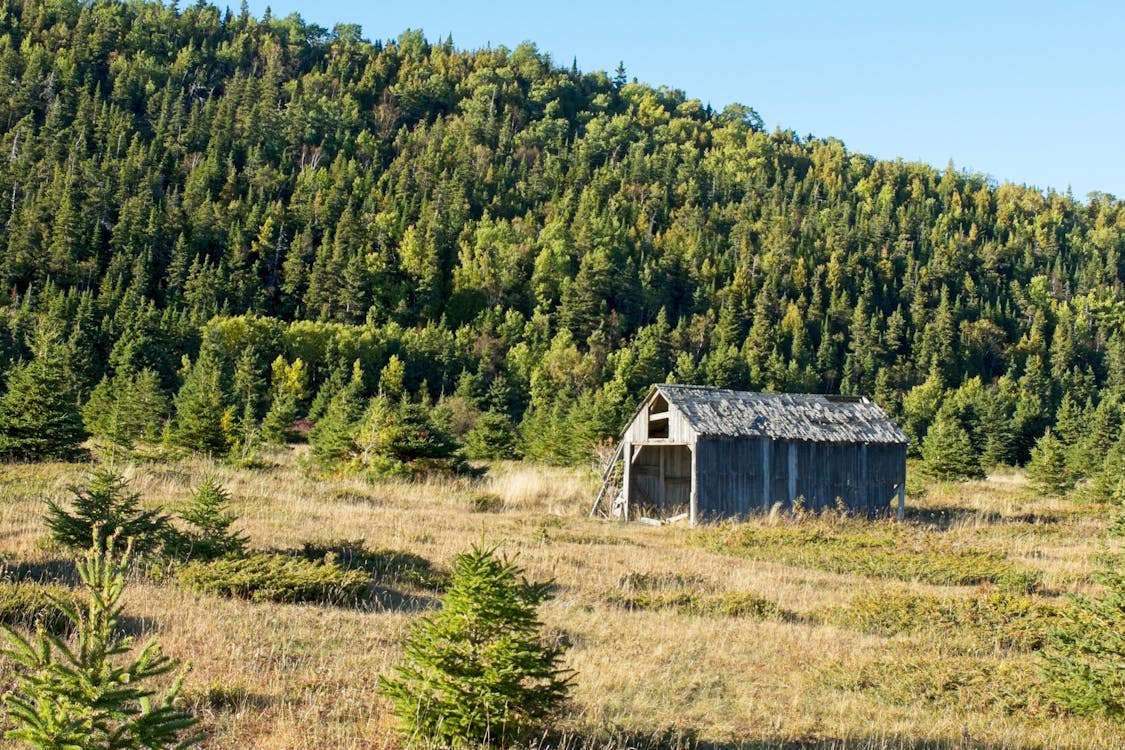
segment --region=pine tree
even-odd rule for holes
[[[305,397],[308,375],[304,362],[298,358],[291,364],[287,364],[280,355],[272,364],[271,397],[270,408],[262,422],[262,434],[266,440],[276,443],[283,443],[288,439],[290,426],[297,417],[300,402]]]
[[[1061,609],[1063,624],[1048,631],[1042,664],[1049,691],[1056,700],[1069,709],[1080,714],[1103,714],[1119,719],[1125,718],[1125,576],[1115,570],[1100,574],[1099,579],[1106,589],[1100,596],[1076,597],[1071,607]]]
[[[1,653],[17,664],[18,681],[13,691],[3,697],[13,727],[5,736],[43,749],[88,748],[155,750],[189,747],[203,740],[200,734],[184,736],[198,723],[196,717],[174,705],[182,685],[182,672],[158,701],[152,701],[157,692],[145,684],[177,669],[177,663],[165,655],[155,638],[134,654],[133,638],[122,636],[119,624],[130,549],[119,559],[115,558],[113,538],[93,536],[93,546],[77,566],[90,605],[81,611],[68,605],[61,607],[74,627],[76,644],[70,645],[42,630],[31,640],[6,627],[9,646]]]
[[[32,360],[13,364],[5,374],[8,389],[0,398],[0,460],[36,460],[74,457],[86,435],[77,402],[77,397],[67,365],[67,356],[59,331],[48,324],[40,324],[31,341]]]
[[[403,644],[405,656],[392,678],[380,678],[380,690],[392,701],[397,717],[410,737],[440,746],[475,747],[490,745],[504,747],[521,743],[545,727],[565,701],[574,676],[562,667],[563,646],[544,643],[536,610],[550,595],[551,582],[528,584],[520,569],[491,550],[475,548],[455,558],[451,580],[439,612],[417,621]]]
[[[147,368],[138,374],[122,373],[113,378],[104,377],[95,388],[83,408],[83,416],[86,427],[94,438],[95,442],[112,453],[116,450],[131,451],[138,441],[154,442],[158,440],[169,409],[167,397],[161,388],[155,372]]]
[[[352,379],[331,400],[323,417],[314,425],[309,434],[309,440],[312,456],[324,467],[330,467],[340,461],[350,458],[355,451],[355,436],[366,407],[366,403],[362,396],[363,388],[361,365],[358,360],[353,365]]]
[[[1031,458],[1027,466],[1027,474],[1033,486],[1047,496],[1064,497],[1075,485],[1075,480],[1067,464],[1065,445],[1053,433],[1049,427],[1031,450]]]

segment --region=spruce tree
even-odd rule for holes
[[[934,421],[930,426],[922,445],[923,470],[932,477],[944,480],[984,479],[985,473],[981,467],[980,458],[974,449],[968,431],[961,425],[952,409],[943,407],[938,412]]]
[[[31,343],[32,359],[26,362],[15,362],[5,374],[7,390],[0,398],[0,460],[37,460],[74,457],[86,436],[77,402],[77,397],[67,364],[67,354],[58,329],[43,322],[36,330]]]
[[[1027,474],[1033,486],[1045,495],[1059,497],[1066,495],[1075,485],[1075,479],[1067,464],[1066,446],[1053,433],[1049,427],[1031,450],[1031,458],[1027,466]]]
[[[48,501],[46,522],[54,541],[72,549],[82,549],[88,546],[96,531],[100,530],[103,543],[114,534],[131,540],[132,547],[141,554],[156,550],[164,540],[168,526],[166,517],[157,510],[145,510],[141,508],[139,494],[128,492],[128,483],[120,474],[107,466],[90,470],[84,485],[71,485],[67,488],[72,497],[70,510],[65,509],[53,500]]]
[[[215,355],[206,345],[201,351],[197,361],[191,366],[175,399],[175,417],[171,434],[172,444],[191,450],[221,456],[227,453],[232,443],[232,413],[228,413],[228,399],[224,375]]]
[[[174,705],[182,684],[182,672],[160,699],[153,701],[157,691],[146,684],[177,669],[177,663],[165,655],[155,638],[134,653],[133,638],[121,635],[120,620],[129,550],[119,559],[115,554],[113,538],[93,537],[94,545],[76,565],[90,604],[81,610],[68,605],[61,607],[75,629],[74,645],[41,631],[32,639],[5,627],[9,644],[1,654],[16,663],[17,681],[14,689],[3,697],[12,728],[5,737],[45,749],[161,750],[165,748],[186,748],[201,741],[203,735],[189,734],[198,719]]]
[[[520,457],[519,446],[519,436],[507,415],[488,410],[480,415],[466,436],[465,447],[467,456],[472,459],[491,460],[516,459]]]
[[[237,520],[237,516],[229,512],[230,494],[218,481],[216,476],[208,474],[193,491],[190,504],[179,516],[188,526],[187,530],[178,534],[173,554],[186,559],[211,560],[227,556],[243,555],[248,539],[230,528]]]
[[[1051,695],[1068,709],[1081,714],[1102,714],[1125,720],[1125,576],[1116,571],[1107,571],[1098,576],[1105,589],[1100,595],[1075,598],[1072,606],[1061,610],[1062,624],[1049,631],[1043,654],[1042,668]]]
[[[358,360],[353,365],[352,377],[345,387],[333,396],[323,417],[314,425],[309,434],[309,441],[312,455],[323,467],[329,467],[340,461],[350,458],[355,451],[355,436],[366,405],[363,395],[362,369]]]
[[[520,569],[491,550],[475,548],[455,558],[452,576],[439,612],[416,622],[403,644],[404,659],[391,678],[380,678],[380,690],[393,702],[395,714],[410,737],[443,747],[508,746],[521,743],[546,727],[565,701],[574,676],[561,665],[563,645],[544,642],[536,609],[550,597],[551,582],[527,583]]]

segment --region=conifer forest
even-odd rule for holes
[[[1124,623],[1117,547],[1082,551],[1083,573],[1036,572],[1030,542],[998,542],[970,561],[960,542],[929,542],[971,528],[926,526],[912,542],[898,526],[826,525],[811,542],[801,524],[701,531],[688,540],[628,528],[618,542],[583,517],[597,489],[588,475],[653,383],[705,384],[738,390],[867,395],[909,434],[910,473],[929,483],[911,523],[933,522],[965,487],[991,487],[988,477],[1018,478],[1021,499],[975,511],[981,524],[1023,524],[1083,529],[1067,539],[1113,538],[1090,519],[1120,513],[1125,491],[1125,202],[1102,192],[1080,197],[1002,182],[961,169],[871,158],[834,139],[767,129],[751,105],[715,109],[681,91],[552,59],[531,44],[471,50],[409,30],[379,42],[347,22],[328,29],[291,17],[153,0],[0,0],[0,485],[11,508],[26,471],[58,489],[46,522],[58,546],[82,554],[101,498],[186,565],[174,576],[194,591],[259,601],[207,581],[221,563],[283,569],[360,561],[332,571],[331,594],[271,601],[324,601],[344,618],[374,575],[420,599],[441,592],[442,569],[457,550],[480,544],[456,565],[495,577],[535,639],[535,607],[564,632],[536,667],[553,692],[543,716],[572,700],[591,709],[544,746],[601,747],[614,709],[633,746],[678,747],[741,736],[798,742],[831,734],[832,717],[784,733],[759,724],[708,729],[707,715],[731,714],[719,704],[681,710],[696,734],[676,734],[639,708],[601,707],[587,678],[602,668],[591,643],[598,624],[557,614],[573,596],[543,550],[567,538],[619,554],[651,544],[687,545],[683,560],[716,556],[899,581],[837,560],[820,543],[836,534],[857,550],[918,548],[988,568],[977,577],[910,578],[913,585],[997,586],[999,598],[1115,594],[1073,606],[1105,606]],[[428,482],[472,497],[458,541],[418,528],[389,541],[421,561],[407,575],[361,544],[339,546],[351,528],[294,556],[277,549],[308,541],[278,532],[258,505],[240,507],[246,526],[228,511],[271,466],[329,509],[394,481],[391,501],[414,507]],[[615,580],[593,598],[635,617],[750,617],[740,628],[853,627],[883,635],[904,630],[854,621],[902,601],[821,610],[803,598],[731,605],[720,584],[660,573],[658,556],[642,574],[602,560],[589,575]],[[1013,729],[988,748],[1048,747],[1065,736],[1120,740],[1120,665],[1107,669],[1118,695],[1078,707],[1082,668],[1049,650],[1082,615],[1051,614],[1051,634],[1002,657],[966,646],[944,664],[998,664],[987,679],[1003,682],[1011,664],[1032,664],[1032,685],[1013,678],[1016,693],[1053,683],[1056,702],[980,707],[964,733],[998,731],[989,713],[1062,716],[1066,731]],[[520,562],[537,579],[560,577],[561,593],[516,585],[513,563],[493,561],[480,513],[524,513],[495,484],[530,467],[580,484],[566,532],[544,521],[547,494],[505,534],[527,534]],[[306,746],[242,729],[190,675],[172,687],[162,730],[174,737],[204,705],[217,747]],[[844,675],[884,667],[824,665],[815,678],[832,690],[872,690]],[[140,509],[160,486],[189,497],[195,502],[185,516]],[[103,539],[81,575],[118,593]],[[317,735],[318,747],[361,747],[375,724]],[[274,728],[290,712],[246,699],[240,705]],[[507,744],[493,724],[469,727],[478,744]],[[966,631],[995,615],[941,610]],[[114,467],[136,461],[136,497]],[[393,703],[410,706],[407,677],[397,678]],[[511,736],[528,743],[536,728],[511,722]],[[22,555],[0,549],[4,580]],[[903,707],[890,736],[919,719]],[[1118,716],[1090,730],[1076,715]],[[107,460],[85,480],[76,464]],[[927,739],[962,735],[933,725]],[[138,536],[130,554],[150,554]]]

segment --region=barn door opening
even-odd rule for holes
[[[646,518],[665,520],[690,514],[692,453],[686,444],[643,444],[635,447],[629,474],[630,487],[628,493],[629,506],[628,515],[631,520]]]

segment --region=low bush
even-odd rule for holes
[[[608,599],[611,604],[633,610],[672,610],[690,615],[718,617],[744,617],[754,619],[768,619],[772,618],[793,619],[793,615],[780,609],[777,604],[748,592],[730,591],[719,592],[707,581],[698,577],[675,574],[655,574],[631,573],[622,578],[617,589],[609,595]]]
[[[848,605],[823,611],[818,617],[819,621],[876,634],[888,635],[930,628],[942,629],[961,634],[992,646],[1027,651],[1036,650],[1042,646],[1048,632],[1060,619],[1060,608],[1044,600],[1025,596],[1015,596],[1000,592],[980,596],[962,597],[945,597],[901,591],[857,595]]]
[[[371,581],[371,577],[361,570],[346,570],[331,558],[315,561],[280,553],[259,553],[242,558],[229,558],[206,562],[192,562],[180,569],[176,575],[180,582],[204,593],[239,598],[257,602],[264,601],[291,603],[309,602],[318,603],[349,604],[358,601],[366,591]]]
[[[1047,709],[1035,669],[1024,660],[983,659],[976,655],[946,656],[936,660],[932,654],[895,654],[885,653],[876,655],[857,664],[850,660],[833,663],[817,672],[814,679],[835,690],[862,692],[881,702],[892,705],[913,707],[924,703],[946,711],[997,712],[1010,715],[1043,712]]]
[[[6,582],[0,582],[0,625],[32,631],[40,627],[48,633],[61,636],[67,634],[71,628],[71,623],[62,606],[78,607],[80,599],[74,591],[63,586],[39,584],[26,582]]]
[[[987,551],[951,549],[937,534],[910,534],[895,526],[836,522],[832,525],[820,523],[733,527],[699,535],[703,544],[716,552],[836,573],[895,579],[935,585],[971,585],[1007,582],[1033,588],[1037,580],[1034,572],[1007,559],[1002,555]]]

